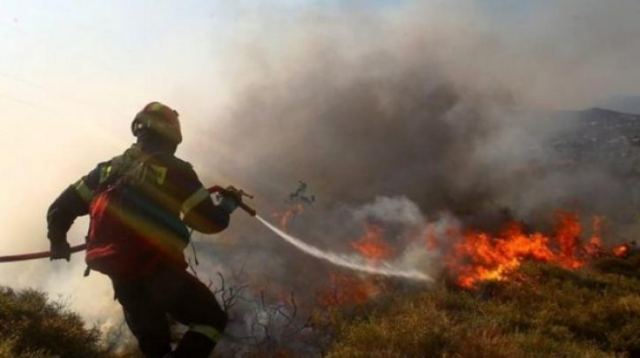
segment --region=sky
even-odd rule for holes
[[[234,146],[216,140],[215,122],[234,101],[234,90],[241,85],[250,86],[251,76],[242,76],[250,59],[255,67],[271,65],[262,55],[272,60],[286,51],[297,30],[323,32],[323,23],[344,22],[337,31],[353,40],[377,41],[366,32],[368,21],[376,23],[386,19],[411,18],[408,26],[435,23],[429,34],[435,43],[445,43],[445,50],[434,55],[453,76],[476,79],[480,88],[484,82],[510,83],[528,105],[557,107],[560,102],[571,108],[582,108],[593,100],[621,93],[640,93],[640,79],[634,67],[640,60],[640,40],[616,41],[620,39],[637,38],[639,8],[631,1],[598,2],[593,0],[577,1],[454,1],[432,0],[421,2],[393,0],[359,1],[313,1],[291,0],[265,1],[90,1],[4,0],[0,5],[0,124],[0,167],[3,171],[0,188],[0,225],[3,229],[0,255],[47,249],[45,214],[50,202],[68,185],[93,168],[96,163],[118,154],[133,141],[128,125],[136,112],[150,101],[159,100],[176,108],[182,116],[185,142],[179,149],[207,179],[225,178],[225,168],[208,168],[210,155],[234,163]],[[97,274],[82,280],[82,258],[75,258],[72,264],[40,262],[0,267],[0,284],[7,282],[19,288],[34,285],[70,300],[85,317],[94,318],[90,297],[98,291],[109,297],[109,283]],[[85,218],[68,234],[70,243],[81,243],[87,223]],[[349,16],[356,18],[360,28],[349,27]],[[490,39],[477,49],[474,41],[479,38]],[[414,6],[424,17],[408,16]],[[390,26],[390,32],[402,30],[401,25]],[[202,149],[202,144],[211,142],[213,147]]]

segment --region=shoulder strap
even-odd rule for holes
[[[101,192],[113,187],[120,185],[127,181],[135,181],[135,177],[144,177],[145,164],[157,154],[154,153],[146,154],[142,152],[135,146],[130,148],[121,155],[113,158],[110,162],[101,168],[99,183],[97,192]]]

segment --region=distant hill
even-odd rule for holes
[[[640,95],[636,95],[632,96],[615,96],[598,104],[598,107],[621,112],[627,113],[640,114]]]
[[[572,122],[570,126],[571,130],[562,133],[551,143],[563,159],[568,159],[576,162],[585,162],[591,164],[605,165],[612,169],[620,175],[626,176],[630,175],[637,176],[640,169],[640,115],[625,113],[599,108],[593,108],[588,110],[563,112],[557,115],[567,122]]]

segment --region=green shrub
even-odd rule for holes
[[[33,290],[14,291],[8,288],[0,288],[0,357],[87,357],[103,357],[108,355],[100,347],[100,333],[95,329],[85,329],[83,322],[77,314],[71,312],[59,303],[49,301],[44,293]]]

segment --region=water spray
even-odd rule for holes
[[[374,266],[368,263],[361,258],[353,255],[347,255],[327,252],[313,246],[283,231],[266,220],[257,214],[256,210],[252,208],[242,201],[243,196],[253,198],[253,196],[239,189],[232,187],[225,189],[217,186],[208,189],[210,193],[224,192],[233,194],[239,199],[239,207],[256,219],[282,239],[308,255],[312,256],[337,266],[370,274],[388,276],[420,281],[434,281],[431,277],[417,270],[405,270],[394,266],[386,261]]]
[[[420,281],[434,281],[431,277],[423,273],[416,270],[405,270],[395,267],[387,262],[383,262],[374,266],[366,263],[362,258],[351,255],[346,255],[323,251],[281,230],[256,214],[256,219],[284,240],[298,249],[309,255],[330,263],[334,265],[371,274],[396,277]]]

